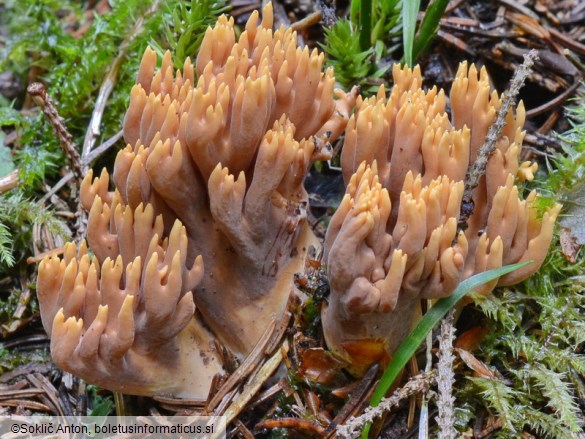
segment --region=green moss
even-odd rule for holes
[[[0,42],[0,71],[9,71],[16,75],[24,89],[30,79],[43,82],[71,134],[76,145],[82,145],[100,88],[118,55],[124,54],[121,65],[103,115],[96,146],[119,131],[143,51],[150,42],[157,41],[157,47],[174,49],[180,57],[194,55],[205,29],[225,8],[225,0],[174,0],[159,3],[152,0],[110,1],[111,11],[103,14],[93,13],[87,14],[82,8],[84,3],[71,0],[8,0],[3,2],[0,25],[8,33],[5,42]],[[19,170],[19,186],[0,198],[0,274],[12,272],[10,267],[21,265],[32,252],[32,228],[34,224],[47,226],[52,231],[66,237],[66,227],[44,206],[39,205],[36,200],[43,194],[38,190],[46,184],[50,186],[58,180],[65,160],[54,130],[40,111],[19,110],[25,99],[23,95],[13,103],[0,98],[0,129],[12,134],[11,150],[0,150],[8,155],[2,161]],[[70,192],[71,199],[64,199],[72,205],[70,211],[75,212],[75,192]],[[0,134],[0,149],[5,137]]]
[[[515,437],[525,431],[544,437],[560,438],[571,437],[582,430],[582,417],[577,390],[581,385],[579,376],[585,374],[585,356],[582,352],[585,341],[585,258],[583,250],[578,254],[576,263],[569,262],[560,248],[558,230],[553,239],[550,251],[540,270],[533,276],[517,286],[498,290],[491,296],[474,296],[476,306],[484,313],[485,319],[481,324],[487,325],[489,330],[476,356],[500,373],[502,378],[497,380],[469,377],[461,385],[457,400],[465,403],[465,410],[461,412],[460,425],[470,427],[481,412],[486,411],[502,420],[503,428],[493,437]],[[549,163],[548,176],[541,175],[535,185],[547,195],[539,200],[538,208],[543,210],[558,201],[564,204],[563,216],[575,208],[569,201],[574,189],[583,178],[585,171],[585,103],[580,103],[578,107],[571,109],[571,115],[576,116],[574,129],[563,137],[563,152],[554,154]]]
[[[379,66],[383,51],[384,44],[362,50],[359,41],[360,35],[350,21],[343,19],[336,22],[331,28],[325,30],[325,39],[326,43],[320,46],[328,56],[327,64],[335,69],[335,78],[345,89],[349,89],[354,85],[360,85],[365,89],[371,88],[372,90],[377,87],[367,87],[372,81],[382,77],[389,68],[389,66]]]
[[[30,363],[46,363],[51,362],[50,355],[48,349],[37,349],[28,351],[13,349],[0,348],[0,375],[10,372],[20,366]]]

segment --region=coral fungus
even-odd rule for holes
[[[496,93],[490,93],[486,72],[462,65],[451,91],[452,120],[445,111],[447,97],[441,90],[422,91],[420,69],[394,68],[394,87],[388,98],[383,87],[376,96],[366,99],[334,89],[333,70],[323,71],[323,54],[297,46],[296,33],[289,29],[272,30],[272,8],[265,6],[261,23],[255,11],[240,36],[236,37],[233,19],[223,16],[206,33],[194,64],[187,58],[182,69],[175,70],[168,52],[157,69],[157,54],[148,48],[144,54],[123,126],[126,146],[117,156],[112,177],[116,189],[110,192],[110,177],[105,169],[97,179],[89,172],[81,187],[81,200],[89,212],[87,240],[92,256],[84,243],[67,245],[63,258],[49,257],[40,263],[38,285],[43,323],[51,338],[52,356],[59,367],[109,389],[128,393],[205,399],[214,375],[224,372],[217,341],[241,359],[251,352],[271,320],[280,318],[294,289],[293,274],[302,270],[311,245],[320,246],[305,220],[308,197],[302,183],[312,162],[330,156],[327,145],[345,130],[345,143],[341,159],[347,193],[330,224],[325,241],[325,258],[329,271],[332,295],[323,310],[323,328],[329,348],[358,368],[377,358],[359,358],[354,346],[369,339],[381,344],[379,356],[391,354],[415,321],[418,299],[448,296],[462,279],[480,271],[518,261],[535,260],[534,265],[499,279],[501,285],[518,282],[536,270],[547,252],[558,207],[538,217],[534,208],[535,193],[521,201],[515,180],[531,179],[534,166],[518,163],[524,117],[522,105],[508,115],[507,124],[474,197],[475,209],[466,232],[457,232],[465,175],[501,103]]]
[[[383,348],[376,351],[379,356],[391,354],[409,331],[416,315],[419,299],[444,297],[451,294],[460,281],[476,273],[508,264],[532,260],[531,264],[483,287],[481,292],[488,293],[496,284],[509,285],[521,281],[536,271],[544,260],[552,237],[553,228],[560,206],[555,206],[540,218],[534,206],[535,191],[523,201],[514,180],[532,179],[536,165],[527,162],[520,165],[518,160],[524,134],[522,130],[525,114],[522,104],[508,114],[505,127],[473,198],[475,208],[464,233],[457,231],[465,178],[469,165],[474,161],[501,104],[497,92],[491,92],[486,70],[478,71],[464,63],[460,67],[451,90],[452,121],[446,113],[446,96],[442,90],[423,90],[420,69],[393,67],[394,87],[387,99],[382,87],[377,96],[358,100],[355,113],[348,122],[341,160],[347,191],[339,209],[332,218],[325,242],[325,259],[329,267],[331,297],[323,312],[324,333],[329,347],[352,364],[371,361],[355,346],[367,340],[379,343]]]
[[[63,260],[53,257],[42,262],[39,271],[39,291],[44,323],[53,340],[53,356],[59,367],[111,389],[140,394],[167,394],[205,398],[212,375],[222,370],[212,341],[215,337],[234,354],[245,358],[262,335],[269,321],[283,314],[293,287],[293,273],[301,271],[310,246],[319,244],[305,220],[308,198],[302,182],[313,160],[330,155],[325,146],[343,131],[356,96],[335,90],[332,69],[322,72],[323,55],[297,46],[295,32],[289,29],[272,30],[272,8],[265,6],[261,24],[255,11],[237,40],[232,19],[222,16],[214,27],[207,30],[195,63],[187,59],[182,70],[175,71],[168,52],[157,70],[157,54],[148,48],[144,54],[124,122],[124,136],[128,146],[118,154],[112,176],[117,190],[110,192],[108,172],[93,180],[90,172],[81,188],[82,203],[89,212],[88,243],[95,255],[91,261],[82,245],[77,258],[71,248]],[[175,376],[175,382],[154,378],[155,365]],[[194,388],[192,377],[198,377],[199,384]]]

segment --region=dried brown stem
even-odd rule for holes
[[[144,17],[148,16],[158,9],[160,1],[156,0],[153,4],[142,17],[137,20],[130,35],[120,46],[120,52],[112,63],[99,91],[89,125],[83,142],[82,155],[83,161],[85,166],[90,160],[85,160],[90,154],[94,144],[100,132],[100,125],[107,101],[116,83],[118,73],[121,65],[127,55],[126,51],[129,45],[143,30]]]
[[[396,390],[391,397],[383,399],[377,407],[368,407],[362,415],[350,418],[346,424],[337,428],[337,437],[344,438],[354,438],[359,436],[361,430],[364,425],[372,421],[399,404],[403,400],[408,398],[413,395],[427,392],[436,380],[438,371],[434,370],[428,373],[422,373],[413,377],[401,388]]]
[[[455,398],[453,394],[453,387],[455,380],[453,368],[453,362],[455,358],[453,354],[453,341],[455,337],[454,316],[453,309],[443,320],[441,324],[441,332],[439,338],[439,353],[437,385],[438,389],[438,400],[437,404],[439,413],[435,419],[439,428],[438,439],[454,439],[456,436],[455,423],[455,410],[454,408]]]
[[[118,142],[123,136],[123,130],[120,130],[114,135],[105,141],[100,145],[96,148],[92,150],[88,154],[83,156],[82,161],[85,166],[89,165],[90,163],[94,161]]]
[[[0,195],[10,190],[18,185],[18,178],[19,170],[17,169],[0,178]]]
[[[68,131],[63,121],[49,96],[46,92],[45,86],[41,83],[35,82],[30,85],[27,90],[35,103],[41,108],[56,132],[58,138],[61,146],[67,158],[70,168],[80,184],[83,177],[83,168],[80,156],[74,143],[71,135]]]
[[[526,79],[530,73],[533,65],[537,57],[537,53],[534,49],[524,56],[524,61],[521,66],[517,69],[513,77],[509,88],[502,98],[502,105],[498,111],[496,120],[490,127],[485,140],[478,153],[477,159],[468,169],[465,181],[465,187],[461,205],[459,228],[464,230],[467,226],[467,221],[472,214],[474,209],[474,203],[472,198],[474,189],[478,186],[481,178],[485,173],[489,157],[495,151],[496,143],[499,138],[506,123],[506,117],[513,105],[515,105],[516,98]]]

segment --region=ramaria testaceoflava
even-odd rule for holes
[[[110,192],[110,177],[105,170],[95,179],[90,171],[81,188],[82,203],[89,212],[87,239],[92,257],[85,243],[66,245],[64,257],[48,257],[39,266],[38,289],[43,324],[51,337],[51,352],[57,365],[93,384],[124,393],[206,399],[213,376],[223,371],[216,340],[241,359],[249,354],[269,323],[283,314],[293,287],[293,274],[302,270],[310,247],[321,245],[306,222],[307,194],[302,183],[312,163],[331,154],[324,146],[345,132],[342,166],[348,192],[331,221],[324,245],[332,292],[323,311],[323,327],[328,347],[357,370],[393,352],[416,320],[418,300],[449,295],[463,278],[487,269],[522,260],[536,260],[533,265],[499,279],[502,286],[520,281],[537,269],[548,250],[558,206],[538,218],[533,207],[535,193],[521,201],[514,181],[532,178],[533,164],[517,164],[523,136],[524,109],[521,105],[512,113],[474,198],[476,208],[465,234],[456,232],[464,177],[500,104],[497,93],[490,93],[486,72],[462,65],[451,91],[452,119],[445,113],[446,95],[437,89],[422,91],[420,70],[394,67],[394,86],[388,98],[383,87],[376,96],[366,99],[334,89],[333,69],[323,70],[323,54],[297,46],[296,33],[289,29],[272,30],[272,7],[265,6],[261,23],[255,11],[237,39],[233,19],[223,16],[206,33],[194,65],[188,58],[182,70],[174,70],[169,52],[158,69],[156,52],[146,49],[124,122],[125,148],[118,154],[113,172],[114,192]],[[355,346],[373,339],[380,347],[375,355],[363,356]]]
[[[345,197],[330,223],[325,241],[325,256],[332,293],[322,313],[325,338],[330,349],[358,369],[392,354],[416,322],[420,299],[445,297],[452,293],[461,280],[486,270],[524,261],[535,262],[481,287],[481,291],[488,294],[496,285],[510,285],[521,281],[538,270],[548,251],[560,206],[556,205],[540,217],[534,205],[536,193],[532,191],[525,200],[521,200],[515,181],[532,180],[537,164],[518,161],[524,135],[525,112],[522,103],[507,115],[506,125],[488,162],[486,171],[473,195],[475,208],[464,233],[457,231],[465,178],[469,165],[474,161],[501,104],[497,92],[491,92],[487,72],[462,63],[450,93],[452,118],[445,112],[446,96],[442,90],[423,90],[420,69],[393,67],[394,86],[388,98],[382,87],[377,96],[358,100],[355,111],[347,125],[341,163],[347,188]]]
[[[232,17],[221,16],[214,27],[207,30],[195,63],[187,59],[182,70],[173,69],[170,52],[165,55],[158,70],[156,52],[146,49],[124,122],[124,136],[128,146],[118,154],[112,175],[116,190],[109,193],[109,175],[105,170],[94,181],[90,172],[81,188],[82,202],[89,212],[87,240],[94,255],[90,259],[83,243],[77,252],[70,245],[64,258],[51,257],[40,263],[38,288],[44,326],[52,336],[52,353],[57,365],[91,382],[116,391],[145,395],[162,394],[205,399],[213,375],[222,370],[215,348],[214,338],[241,359],[251,351],[271,320],[281,317],[294,287],[293,274],[302,270],[310,247],[320,245],[306,221],[308,197],[302,183],[313,161],[329,157],[328,144],[344,130],[357,96],[334,89],[333,69],[323,70],[324,54],[297,46],[296,33],[289,29],[272,30],[272,6],[267,5],[261,23],[255,11],[237,40]]]

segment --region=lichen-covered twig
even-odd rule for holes
[[[345,424],[337,428],[337,437],[342,438],[353,438],[358,437],[364,425],[372,422],[383,414],[399,404],[403,400],[415,394],[426,393],[436,380],[438,371],[434,370],[428,373],[422,373],[413,377],[401,388],[396,390],[391,397],[383,399],[377,407],[368,407],[361,416],[350,418]]]
[[[508,90],[502,97],[502,104],[497,113],[497,118],[490,127],[484,142],[479,150],[477,158],[469,167],[465,179],[465,187],[461,204],[459,224],[459,228],[463,230],[467,228],[467,221],[472,214],[474,209],[473,192],[478,185],[481,178],[485,173],[490,155],[495,151],[496,143],[499,138],[506,123],[506,117],[510,110],[516,104],[516,98],[526,79],[530,73],[533,65],[538,57],[537,51],[533,49],[524,56],[524,60],[521,66],[516,70],[511,82]]]
[[[41,83],[36,82],[29,85],[27,90],[35,103],[41,108],[56,132],[58,138],[61,146],[67,158],[70,168],[80,184],[83,179],[83,168],[80,156],[74,143],[71,135],[68,131],[63,121],[49,96],[46,92],[45,86]]]
[[[453,395],[454,374],[453,369],[453,363],[454,359],[453,352],[454,328],[453,324],[454,318],[454,313],[452,310],[443,320],[441,324],[441,332],[439,338],[439,354],[437,383],[438,391],[438,396],[437,405],[439,413],[436,419],[439,430],[438,439],[454,439],[456,436],[456,431],[454,425],[455,420],[454,411],[454,405],[455,399]]]
[[[424,392],[422,395],[419,423],[419,437],[428,437],[429,423],[429,411],[428,407],[430,398],[430,392]],[[433,358],[432,352],[433,344],[433,334],[431,330],[427,335],[426,340],[426,359],[425,372],[427,373],[432,370]],[[427,298],[427,306],[432,308],[432,301]]]

